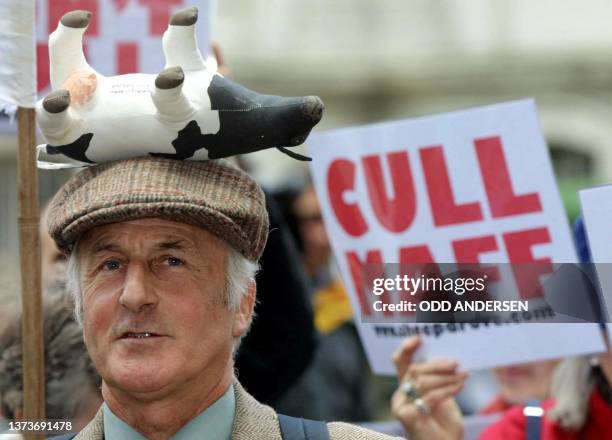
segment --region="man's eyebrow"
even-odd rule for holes
[[[101,253],[107,251],[111,251],[111,252],[120,250],[120,247],[114,244],[110,243],[98,243],[100,244],[95,244],[92,249],[92,254],[96,254]]]
[[[155,247],[159,249],[164,249],[183,250],[186,248],[190,248],[192,247],[186,240],[182,239],[177,239],[179,240],[166,241],[158,243]]]

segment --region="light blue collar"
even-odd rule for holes
[[[200,439],[204,438],[208,440],[231,440],[235,411],[235,402],[234,387],[230,386],[226,392],[214,403],[178,431],[175,435],[170,438],[173,440],[185,440]],[[104,434],[105,440],[146,440],[146,438],[114,414],[104,402],[103,406]],[[176,411],[180,411],[179,407]]]

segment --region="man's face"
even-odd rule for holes
[[[314,187],[309,187],[298,198],[295,205],[295,215],[297,219],[299,231],[304,248],[303,252],[304,262],[306,264],[309,274],[313,275],[327,265],[331,254],[331,247],[323,221],[320,206],[315,192]]]
[[[226,304],[226,276],[227,247],[222,241],[199,227],[160,219],[141,219],[97,227],[85,234],[78,247],[81,270],[84,336],[87,347],[95,365],[107,386],[144,398],[156,398],[210,382],[217,381],[231,370],[233,338],[242,334],[247,329],[253,302],[244,301],[237,310],[229,310]]]
[[[532,399],[543,400],[549,397],[550,386],[555,367],[558,365],[559,360],[548,360],[496,368],[494,371],[500,385],[500,391],[502,396],[508,403],[515,404],[521,404],[527,400]]]

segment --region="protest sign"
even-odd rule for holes
[[[376,124],[315,134],[308,141],[314,179],[328,233],[358,321],[360,334],[373,370],[381,374],[393,374],[392,353],[404,337],[417,333],[427,337],[418,357],[459,359],[463,368],[479,368],[596,351],[604,349],[597,328],[591,324],[560,325],[551,323],[500,325],[462,325],[399,323],[397,317],[407,311],[375,310],[368,299],[373,294],[362,285],[363,273],[369,265],[385,263],[510,263],[528,265],[529,271],[510,270],[518,299],[536,299],[543,292],[523,289],[553,271],[553,263],[575,263],[576,257],[564,210],[558,192],[546,145],[540,130],[535,105],[530,99],[416,119]],[[516,323],[537,320],[533,313],[522,311]]]
[[[608,332],[612,337],[612,326],[609,321],[612,314],[612,229],[610,225],[612,225],[612,184],[583,190],[579,192],[585,230],[587,234],[591,259],[596,269],[601,288],[601,294],[606,308],[607,316],[602,317],[608,324]]]

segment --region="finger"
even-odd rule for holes
[[[453,373],[455,374],[443,375],[435,375],[431,374],[419,376],[416,380],[412,380],[418,394],[423,395],[433,390],[446,387],[453,385],[459,385],[463,384],[467,377],[467,373]]]
[[[395,365],[397,373],[400,378],[404,376],[407,368],[411,361],[414,354],[420,345],[421,341],[420,337],[416,336],[407,339],[403,341],[399,348],[394,352],[393,357],[393,361]]]
[[[426,374],[455,374],[459,364],[455,361],[449,361],[445,360],[443,361],[431,361],[416,363],[413,364],[408,367],[405,374],[409,378],[416,378],[421,375]]]
[[[425,402],[431,411],[435,410],[436,406],[447,399],[452,397],[459,393],[463,387],[463,382],[459,384],[455,384],[439,388],[431,391],[425,394],[422,398]]]

